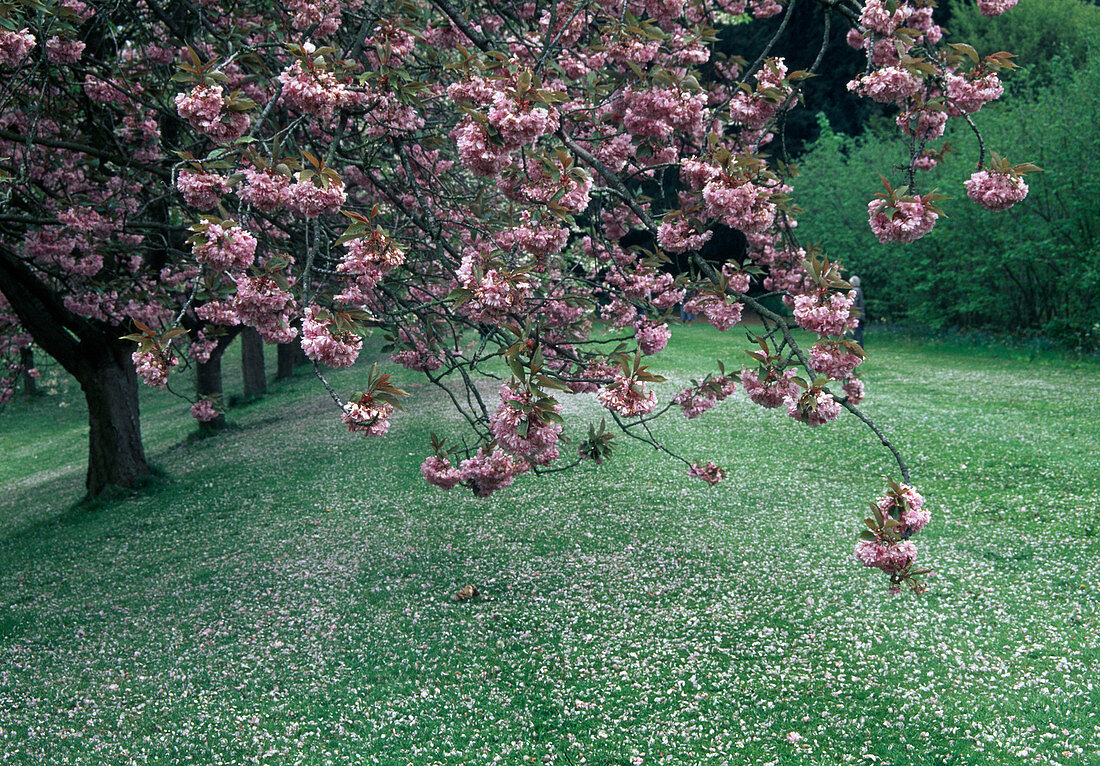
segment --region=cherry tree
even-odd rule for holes
[[[1027,164],[1011,165],[985,148],[974,115],[1004,91],[998,78],[1011,56],[947,41],[934,16],[934,0],[486,0],[482,2],[333,0],[160,2],[103,5],[67,0],[8,15],[0,35],[0,63],[10,74],[0,102],[0,153],[6,157],[8,203],[0,220],[0,284],[24,330],[78,378],[92,401],[133,403],[130,432],[140,450],[133,378],[164,387],[185,358],[205,363],[234,329],[252,328],[270,343],[300,342],[349,432],[381,437],[409,399],[375,366],[358,392],[336,391],[324,371],[354,364],[370,331],[385,334],[390,363],[422,373],[462,417],[464,432],[434,437],[421,472],[435,486],[488,496],[516,479],[612,457],[615,433],[660,448],[694,477],[717,484],[724,470],[706,456],[680,456],[654,437],[651,423],[665,414],[695,419],[742,387],[749,401],[811,427],[825,426],[845,411],[864,422],[896,460],[900,477],[873,506],[856,552],[860,561],[920,589],[913,536],[930,519],[900,453],[859,407],[865,388],[857,373],[865,352],[847,336],[859,321],[841,261],[797,237],[798,213],[781,131],[840,29],[867,58],[847,88],[892,110],[909,161],[868,206],[868,224],[883,242],[910,243],[932,230],[947,194],[921,187],[919,173],[943,156],[933,145],[949,119],[966,121],[980,137],[976,172],[963,192],[990,210],[1002,210],[1025,196]],[[762,323],[747,326],[749,363],[722,367],[662,403],[654,393],[673,309],[679,304],[725,332],[751,311]],[[808,40],[798,61],[772,55],[798,4],[813,6],[823,19],[821,39]],[[744,24],[770,24],[774,32],[760,50],[729,51],[729,32]],[[567,423],[561,403],[569,396],[591,396],[606,413],[601,423]],[[191,408],[199,420],[217,418],[220,402],[207,395]],[[1003,13],[1014,0],[980,0],[983,13]],[[128,480],[122,473],[92,482],[89,491]],[[580,448],[564,450],[565,430],[574,428]]]

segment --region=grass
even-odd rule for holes
[[[695,422],[670,417],[660,437],[693,459],[713,459],[728,469],[728,480],[710,489],[664,457],[622,440],[611,463],[517,483],[488,501],[427,486],[418,475],[429,431],[457,433],[458,421],[411,373],[397,376],[418,398],[384,440],[355,439],[343,432],[322,390],[304,374],[259,403],[231,411],[236,430],[194,442],[186,405],[158,391],[143,392],[143,425],[151,458],[171,479],[140,495],[72,513],[82,492],[85,428],[76,390],[59,378],[56,395],[10,405],[0,422],[0,751],[4,763],[556,764],[1100,764],[1100,473],[1100,429],[1095,416],[1100,366],[1044,364],[869,336],[867,411],[898,441],[935,516],[920,538],[920,556],[939,571],[926,597],[890,596],[881,575],[858,567],[850,554],[862,511],[894,470],[870,433],[850,418],[813,431],[750,404],[739,394]],[[741,344],[706,327],[680,328],[655,367],[674,379],[658,391],[666,397],[713,358],[738,359]],[[337,388],[349,392],[366,373],[361,367],[333,375]],[[461,604],[448,597],[469,582],[484,595]],[[567,407],[596,421],[600,411],[586,400]]]

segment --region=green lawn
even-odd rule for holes
[[[260,403],[230,411],[237,430],[195,443],[186,404],[159,391],[142,392],[147,452],[171,480],[143,495],[77,511],[70,507],[82,495],[86,428],[78,389],[59,378],[55,395],[10,404],[0,416],[0,757],[3,764],[525,764],[1100,764],[1100,366],[1045,358],[1025,362],[995,350],[922,344],[869,336],[866,409],[900,445],[935,516],[919,538],[920,558],[939,572],[925,596],[888,595],[885,577],[857,565],[851,554],[863,511],[895,470],[871,433],[852,418],[815,430],[749,404],[740,393],[694,422],[675,414],[658,433],[690,459],[713,459],[729,471],[715,489],[689,478],[679,464],[623,438],[612,462],[543,478],[524,477],[488,501],[431,487],[418,476],[430,429],[444,435],[458,424],[437,396],[401,369],[397,377],[416,397],[383,440],[347,435],[324,392],[305,372]],[[740,365],[742,336],[698,327],[679,330],[654,367],[674,380],[657,389],[664,399],[716,357]],[[346,394],[367,374],[364,364],[332,377]],[[456,604],[448,596],[469,582],[484,596]],[[566,406],[598,422],[601,411],[586,399]],[[227,363],[231,395],[239,373]]]

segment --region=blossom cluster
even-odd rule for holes
[[[309,359],[334,368],[350,367],[355,362],[362,348],[363,339],[350,330],[338,330],[323,312],[315,304],[305,307],[302,323],[302,336],[301,345],[304,352]]]
[[[698,385],[681,390],[671,401],[680,406],[685,417],[691,420],[712,408],[732,394],[735,389],[735,381],[731,378],[723,375],[712,378],[708,378]]]
[[[703,314],[711,325],[721,331],[728,330],[742,320],[743,304],[732,300],[727,296],[710,293],[701,293],[695,297],[685,302],[684,307],[685,311],[694,314]]]
[[[243,275],[237,279],[237,291],[233,298],[231,308],[240,322],[255,328],[264,339],[272,343],[286,343],[297,337],[297,330],[290,324],[297,305],[291,293],[283,289],[275,279],[266,275]]]
[[[220,143],[226,143],[242,136],[248,129],[251,120],[245,112],[228,109],[228,100],[221,85],[199,84],[187,93],[181,93],[176,96],[175,103],[179,115],[190,123],[194,129]]]
[[[834,380],[841,381],[849,377],[855,368],[863,362],[862,357],[843,344],[835,341],[821,341],[811,347],[809,360],[810,366],[814,372]]]
[[[131,356],[137,373],[147,385],[162,389],[166,387],[170,370],[179,364],[179,359],[169,351],[167,352],[157,348],[134,351]]]
[[[483,445],[473,456],[461,462],[459,468],[454,468],[448,458],[436,455],[429,456],[421,465],[421,473],[429,483],[447,490],[452,489],[460,483],[472,490],[477,497],[487,497],[493,493],[510,485],[517,476],[529,470],[529,465],[522,458],[518,459],[498,448]]]
[[[209,398],[202,398],[192,405],[190,409],[191,416],[200,423],[208,423],[217,419],[220,414],[217,410],[214,402]]]
[[[652,392],[642,383],[624,376],[618,371],[613,382],[599,390],[597,397],[602,406],[624,417],[638,417],[652,412],[656,406],[657,402],[656,395]]]
[[[855,548],[855,557],[866,566],[880,569],[891,575],[891,581],[895,589],[903,582],[920,573],[912,570],[917,552],[916,547],[909,538],[927,525],[932,517],[930,511],[924,507],[925,500],[911,485],[891,483],[889,492],[874,504],[875,517],[865,520],[870,530],[863,532]]]
[[[968,197],[989,211],[1004,211],[1026,198],[1029,190],[1028,186],[1018,174],[993,172],[981,170],[974,173],[965,183]]]
[[[793,379],[796,375],[796,369],[779,370],[769,365],[759,370],[754,370],[747,367],[743,367],[740,374],[740,379],[746,393],[753,402],[765,408],[775,408],[783,404],[786,399],[796,395],[799,390]]]
[[[253,262],[258,241],[252,234],[235,224],[223,222],[203,225],[193,244],[193,253],[197,261],[217,270],[230,271],[242,271],[250,266]]]
[[[183,196],[187,205],[202,210],[210,210],[216,207],[223,197],[229,190],[229,186],[221,175],[212,173],[185,171],[178,174],[176,180],[176,186]]]
[[[0,28],[0,65],[5,65],[9,67],[17,67],[36,45],[36,39],[27,27],[21,30],[15,31]]]
[[[329,120],[336,110],[354,103],[354,96],[344,83],[340,81],[330,72],[312,65],[307,68],[303,68],[301,61],[296,61],[279,75],[279,81],[283,84],[282,96],[296,111]]]
[[[562,430],[562,424],[546,419],[545,412],[558,413],[561,409],[559,404],[548,405],[549,409],[541,411],[531,407],[532,397],[530,391],[518,390],[505,383],[498,392],[502,402],[490,420],[490,431],[498,443],[509,452],[536,465],[548,465],[559,457],[559,451],[556,445]]]
[[[857,320],[852,314],[853,297],[839,292],[820,290],[813,293],[798,295],[794,297],[794,319],[800,327],[823,336],[842,336],[856,325]]]
[[[871,230],[881,243],[911,243],[921,238],[931,231],[939,216],[930,204],[918,198],[907,201],[893,201],[876,199],[868,203],[868,213]]]
[[[358,400],[348,402],[344,405],[342,419],[350,432],[361,434],[368,437],[384,435],[388,431],[390,424],[389,419],[393,412],[393,406],[387,402],[378,400],[364,393]]]
[[[803,392],[796,388],[783,399],[790,417],[811,427],[816,427],[835,420],[840,415],[841,407],[829,393],[819,387],[815,386]]]

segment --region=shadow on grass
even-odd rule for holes
[[[0,537],[0,547],[17,547],[29,540],[41,541],[44,536],[51,535],[61,530],[102,520],[112,513],[134,500],[156,496],[171,485],[172,479],[166,471],[158,465],[150,463],[150,475],[139,480],[135,486],[130,488],[112,487],[102,494],[92,498],[86,497],[76,501],[60,512],[38,518],[28,517],[24,524],[15,526]]]
[[[150,470],[150,474],[137,480],[134,486],[130,487],[113,486],[97,496],[84,498],[74,503],[55,519],[64,522],[97,514],[124,502],[141,497],[154,495],[171,483],[171,477],[161,466],[150,462],[148,466]]]

